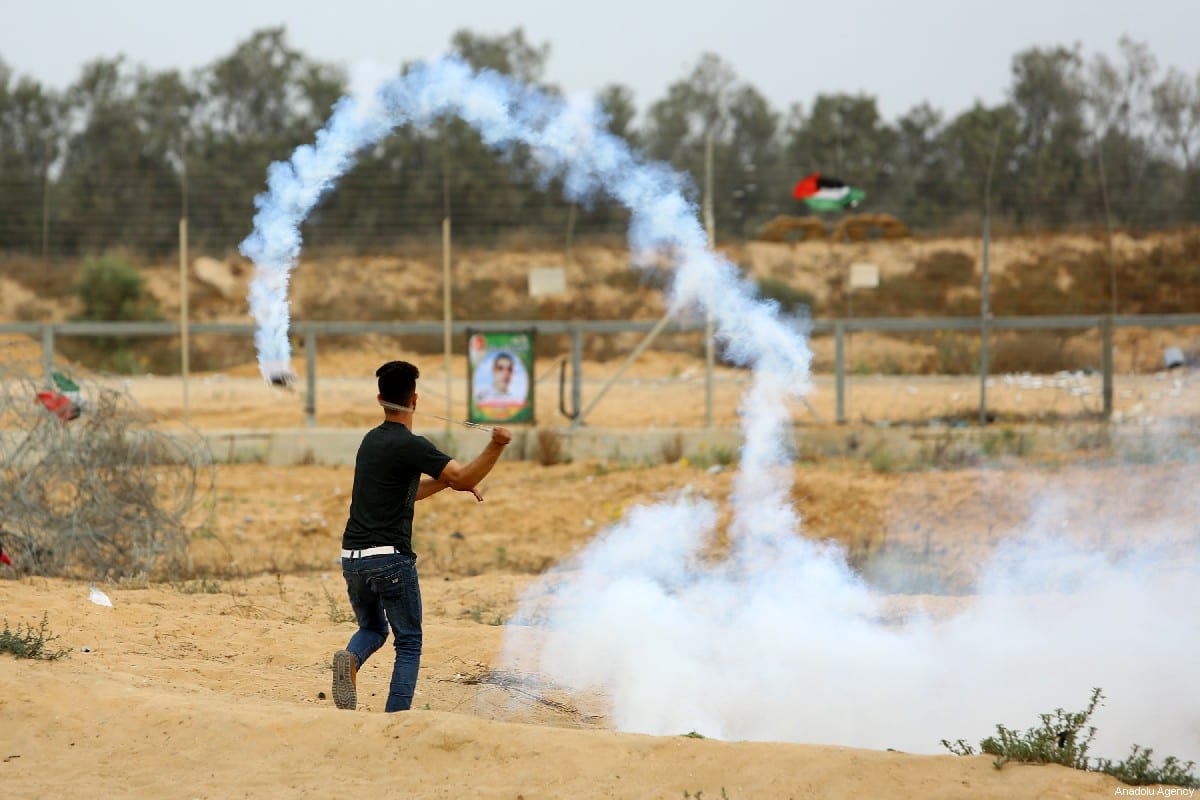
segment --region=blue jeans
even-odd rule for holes
[[[349,599],[359,626],[346,648],[355,656],[358,668],[385,643],[390,628],[394,638],[395,660],[385,712],[409,710],[411,706],[419,667],[422,645],[422,607],[415,558],[398,554],[342,560],[343,575],[346,581]]]

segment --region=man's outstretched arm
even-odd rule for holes
[[[435,479],[426,477],[422,477],[419,484],[416,499],[417,501],[422,500],[447,488],[449,488],[449,484],[440,479]],[[475,487],[459,490],[462,491],[468,491],[475,496],[478,501],[482,503],[483,497]]]
[[[473,490],[494,467],[512,437],[511,432],[502,427],[497,427],[492,430],[491,439],[480,454],[465,466],[452,459],[443,470],[439,478],[450,487],[462,491]]]

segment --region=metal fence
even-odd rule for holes
[[[540,335],[568,335],[571,355],[562,361],[560,408],[575,426],[584,424],[587,415],[622,372],[662,332],[704,333],[704,322],[665,319],[657,321],[608,320],[600,321],[455,321],[450,324],[451,335],[462,336],[469,331],[534,330]],[[1094,330],[1101,334],[1102,417],[1110,418],[1114,410],[1113,332],[1121,328],[1173,328],[1200,327],[1200,313],[1159,315],[1101,315],[973,318],[969,317],[821,319],[808,321],[812,336],[834,336],[834,359],[835,421],[846,423],[846,340],[855,332],[902,333],[954,332],[980,335],[983,340],[995,331]],[[317,368],[316,356],[320,336],[436,336],[445,333],[445,323],[438,321],[419,322],[295,321],[291,327],[292,335],[303,339],[305,362],[305,414],[309,426],[316,426]],[[57,337],[179,337],[184,329],[179,322],[72,322],[68,323],[0,323],[0,334],[17,334],[40,338],[44,368],[48,380],[52,371]],[[583,407],[583,367],[584,337],[637,333],[645,336],[607,383]],[[188,323],[185,331],[198,335],[216,334],[253,337],[255,326],[243,323]],[[979,375],[979,418],[982,424],[988,420],[987,375]],[[710,359],[706,364],[705,381],[709,403],[706,422],[711,428],[713,367]]]

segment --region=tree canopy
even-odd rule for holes
[[[714,213],[719,236],[749,236],[775,215],[807,213],[790,196],[791,185],[810,172],[830,173],[867,192],[863,211],[892,214],[920,232],[958,231],[978,220],[985,207],[1010,229],[1097,227],[1158,228],[1200,220],[1200,77],[1161,65],[1145,45],[1123,37],[1112,53],[1085,54],[1077,47],[1033,47],[1015,54],[1005,102],[950,112],[922,103],[894,120],[885,119],[874,95],[845,93],[822,94],[780,110],[716,53],[705,53],[641,113],[629,87],[611,83],[596,92],[611,130],[646,155],[689,174],[698,206],[711,142]],[[266,167],[313,137],[349,84],[344,69],[312,58],[291,45],[283,27],[255,31],[226,55],[191,73],[147,70],[120,57],[95,59],[66,90],[56,91],[0,62],[0,250],[82,255],[118,245],[156,255],[174,248],[176,222],[186,207],[195,243],[220,251],[230,250],[250,231],[254,196],[264,188]],[[535,174],[527,153],[495,154],[466,124],[446,119],[433,131],[400,130],[369,152],[305,225],[308,242],[362,250],[387,247],[432,232],[450,212],[457,236],[489,242],[517,231],[619,234],[628,216],[603,202],[576,210]],[[550,44],[531,42],[520,27],[498,36],[457,30],[447,48],[478,68],[494,69],[554,94],[560,90],[545,79]]]

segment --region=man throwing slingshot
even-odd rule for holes
[[[345,648],[334,653],[332,694],[338,709],[356,709],[356,672],[369,657],[385,643],[390,627],[396,654],[385,712],[403,711],[411,708],[422,648],[422,605],[411,541],[415,502],[448,488],[471,493],[483,501],[475,486],[492,470],[512,436],[502,426],[492,429],[490,442],[476,458],[464,466],[436,448],[429,440],[410,432],[418,398],[416,391],[418,368],[409,362],[391,361],[378,368],[378,401],[384,409],[384,421],[364,436],[357,454],[349,517],[342,539],[342,568],[358,627]]]

